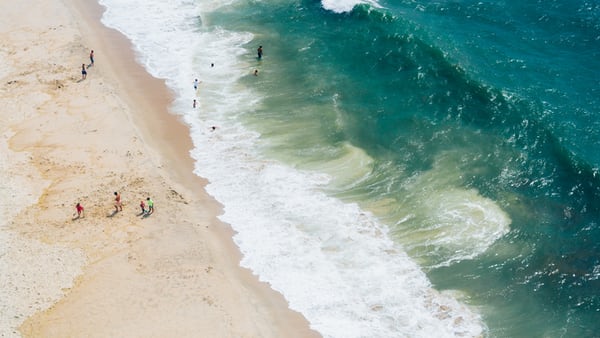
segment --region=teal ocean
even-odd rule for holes
[[[499,1],[437,1],[403,0],[365,3],[312,1],[146,1],[138,3],[105,0],[104,23],[120,30],[136,44],[140,61],[156,76],[165,78],[177,97],[172,110],[191,124],[198,174],[211,180],[207,190],[225,206],[223,218],[237,231],[236,241],[245,256],[243,263],[278,290],[326,337],[419,337],[432,336],[549,337],[596,337],[600,331],[600,89],[600,4],[597,0]],[[197,92],[191,86],[194,77],[202,81]],[[263,57],[258,59],[256,49],[262,45]],[[198,106],[192,109],[191,98],[197,98]]]

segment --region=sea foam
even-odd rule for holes
[[[368,4],[372,6],[377,8],[381,8],[377,1],[367,0],[323,0],[321,1],[323,8],[338,13],[348,12],[352,10],[356,5],[364,4]]]

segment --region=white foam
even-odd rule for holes
[[[244,127],[237,118],[253,110],[260,102],[251,89],[241,86],[238,80],[250,73],[254,53],[243,48],[254,37],[246,32],[230,32],[218,27],[199,29],[184,23],[204,13],[190,1],[128,0],[101,0],[109,8],[103,19],[104,23],[123,32],[132,39],[144,64],[153,75],[166,78],[168,84],[178,96],[173,108],[174,112],[182,114],[190,125],[195,148],[191,153],[196,162],[196,173],[209,179],[208,192],[224,204],[223,220],[231,224],[237,233],[234,239],[244,256],[241,264],[251,269],[285,296],[291,307],[303,313],[314,328],[327,337],[409,337],[479,336],[484,329],[479,316],[452,297],[435,291],[422,271],[388,235],[387,229],[370,214],[354,204],[344,203],[321,192],[323,185],[331,180],[323,173],[297,170],[261,156],[256,150],[260,135]],[[198,94],[193,91],[192,82],[195,77],[202,81]],[[367,167],[369,162],[364,153],[353,152]],[[199,108],[192,109],[190,100],[196,96],[199,100]],[[213,132],[209,126],[218,126]],[[218,7],[213,1],[211,8]]]
[[[381,8],[377,1],[367,0],[323,0],[321,1],[323,8],[337,13],[350,12],[357,5],[364,4],[368,4],[372,6],[377,8]]]
[[[254,270],[259,276],[285,295],[292,307],[304,313],[314,327],[327,337],[384,337],[407,336],[415,337],[448,336],[465,333],[469,336],[480,334],[479,318],[452,299],[436,294],[422,272],[388,236],[386,230],[368,213],[363,212],[355,204],[346,204],[320,193],[316,183],[322,179],[309,173],[297,172],[271,161],[265,160],[250,163],[243,159],[243,164],[236,169],[238,175],[217,177],[208,188],[210,193],[227,202],[223,220],[235,225],[238,234],[234,239],[244,252],[242,264]],[[442,309],[451,309],[455,312],[445,318],[437,315]],[[215,178],[215,167],[198,170]],[[199,151],[195,156],[216,156]],[[200,158],[200,163],[207,164],[208,159]]]

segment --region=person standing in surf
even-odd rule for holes
[[[260,46],[259,46],[258,50],[257,48],[258,59],[262,59],[263,52],[262,45]]]

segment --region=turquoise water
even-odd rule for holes
[[[364,149],[375,162],[371,173],[362,181],[343,182],[332,190],[343,199],[355,201],[373,211],[391,227],[395,240],[407,246],[409,254],[425,267],[429,277],[438,288],[464,290],[473,304],[485,306],[484,317],[492,336],[593,336],[598,332],[600,275],[598,213],[599,191],[597,147],[600,141],[598,118],[600,60],[600,11],[598,2],[545,1],[534,4],[507,1],[411,2],[382,3],[385,9],[358,7],[351,12],[339,14],[324,10],[318,2],[282,3],[242,3],[232,11],[214,14],[213,22],[235,30],[252,32],[257,35],[248,48],[264,44],[265,58],[257,65],[262,78],[255,86],[265,97],[263,106],[246,118],[262,134],[272,155],[302,167],[319,166],[342,141]],[[431,245],[432,232],[439,231],[440,218],[422,206],[450,188],[474,190],[497,203],[511,218],[510,232],[477,257],[440,267],[461,248]],[[339,175],[355,167],[330,168]],[[436,171],[424,182],[415,183],[427,172]],[[448,199],[462,197],[449,193]]]
[[[410,319],[428,313],[436,320],[448,315],[454,324],[448,335],[477,335],[477,331],[462,327],[460,321],[481,321],[484,335],[495,337],[594,337],[600,329],[600,228],[598,224],[600,193],[599,165],[600,3],[596,1],[421,1],[411,0],[357,5],[352,11],[342,11],[318,1],[240,1],[206,5],[186,0],[171,5],[183,10],[168,17],[181,32],[162,41],[162,47],[176,51],[178,67],[151,56],[159,35],[129,34],[149,61],[145,63],[182,95],[173,108],[191,123],[200,175],[210,178],[209,192],[225,205],[224,219],[240,233],[236,240],[246,258],[242,262],[283,293],[325,336],[340,337],[429,336],[438,329],[412,323]],[[431,307],[440,300],[426,291],[392,301],[399,293],[431,287],[457,300],[482,317],[476,319],[456,306]],[[189,111],[191,73],[201,76],[200,109]],[[371,323],[350,335],[343,328],[358,319]],[[145,13],[144,20],[158,21],[173,9],[163,6],[153,18]],[[334,291],[341,295],[325,305],[318,302]],[[391,239],[371,251],[372,239]],[[185,76],[170,71],[189,63]],[[263,45],[264,58],[256,59],[256,48]],[[323,287],[322,297],[305,296]],[[217,133],[206,131],[207,125],[218,125]],[[422,309],[414,299],[427,299]],[[343,283],[357,278],[357,285]],[[406,274],[414,277],[398,283]]]
[[[599,304],[598,211],[597,145],[600,140],[597,109],[600,42],[598,3],[589,3],[590,11],[584,6],[558,2],[530,4],[461,1],[456,3],[390,4],[390,9],[375,10],[365,6],[340,15],[323,10],[318,3],[287,4],[255,3],[235,11],[239,24],[232,29],[256,31],[260,36],[255,43],[266,45],[266,58],[260,66],[270,79],[259,83],[266,94],[263,108],[249,118],[263,135],[286,139],[272,150],[287,160],[291,153],[297,163],[319,161],[328,145],[348,141],[366,151],[376,162],[368,179],[335,191],[343,198],[361,202],[366,208],[383,199],[386,205],[375,211],[390,225],[395,236],[423,266],[433,266],[453,255],[414,234],[440,220],[429,220],[427,212],[400,223],[399,219],[421,207],[423,190],[415,191],[413,181],[439,165],[439,172],[424,185],[433,190],[455,187],[475,189],[501,206],[512,218],[511,231],[479,257],[428,270],[428,275],[439,288],[466,290],[474,303],[491,306],[485,318],[493,336],[593,336],[598,329]],[[291,121],[306,123],[307,129],[280,128]],[[229,12],[222,16],[223,22],[236,22]]]

